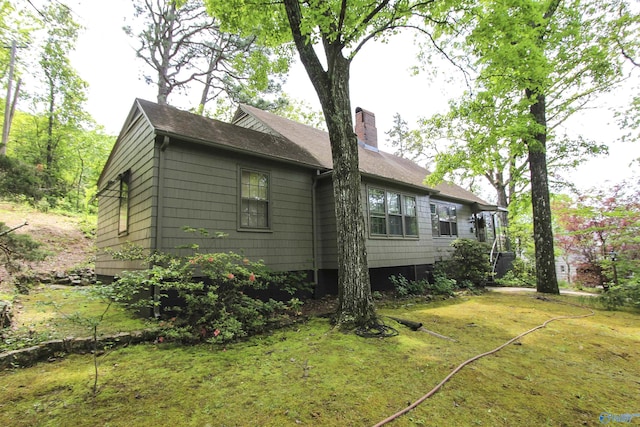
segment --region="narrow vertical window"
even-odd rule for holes
[[[129,214],[129,171],[121,174],[120,177],[119,205],[119,218],[118,233],[124,233],[128,232]]]
[[[383,190],[373,189],[369,189],[369,198],[368,196],[369,203],[370,225],[371,234],[385,235],[386,233],[385,201],[385,194]]]
[[[431,218],[432,231],[432,235],[437,237],[440,236],[440,231],[439,218],[437,208],[438,207],[434,204],[430,204]]]
[[[416,198],[412,196],[404,196],[404,212],[405,230],[405,234],[409,236],[417,236],[418,234],[417,210],[416,205]]]
[[[269,176],[267,173],[245,170],[241,170],[240,224],[240,228],[268,229],[270,225],[269,222]]]
[[[389,235],[398,236],[402,236],[403,234],[402,212],[401,205],[401,195],[398,193],[387,192],[388,210]]]

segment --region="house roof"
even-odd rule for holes
[[[141,99],[136,99],[136,104],[158,134],[164,135],[190,141],[219,146],[236,151],[248,152],[256,155],[283,160],[316,168],[322,167],[322,163],[303,147],[287,139],[277,135],[260,132],[191,113],[166,105],[161,105]]]
[[[330,140],[328,133],[314,128],[247,105],[241,105],[234,120],[236,122],[245,115],[250,115],[270,131],[263,132],[201,116],[172,107],[140,99],[136,99],[130,113],[116,142],[118,144],[131,123],[138,114],[142,114],[158,135],[164,135],[174,138],[266,158],[274,159],[302,166],[329,171],[333,169]],[[452,199],[474,204],[477,210],[488,210],[494,207],[474,194],[454,184],[442,183],[434,187],[429,187],[424,184],[425,177],[429,174],[428,170],[407,159],[378,150],[374,151],[359,144],[359,157],[361,173],[365,176],[419,189],[425,192]],[[101,174],[99,182],[104,178]]]
[[[420,188],[427,192],[453,199],[478,204],[479,210],[492,209],[496,208],[471,192],[457,185],[444,182],[434,187],[430,187],[424,184],[424,180],[430,172],[412,161],[380,150],[375,151],[365,148],[363,144],[359,144],[359,157],[361,174],[368,176]],[[309,152],[328,170],[333,169],[329,136],[327,132],[284,118],[248,105],[241,105],[233,122],[237,122],[245,113],[253,117],[271,130],[273,134],[281,136],[295,143]]]

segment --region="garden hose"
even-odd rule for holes
[[[560,316],[552,318],[537,326],[529,330],[518,335],[492,350],[475,356],[463,362],[452,371],[437,385],[433,389],[410,405],[378,423],[373,427],[380,427],[394,420],[407,413],[432,396],[448,381],[463,368],[473,362],[486,356],[496,353],[508,345],[533,332],[546,326],[553,321],[584,318],[594,316],[595,312],[589,308],[584,306],[556,300],[545,297],[538,296],[537,299],[575,306],[589,310],[588,314],[569,316]]]

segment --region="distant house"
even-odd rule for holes
[[[139,99],[134,103],[98,182],[99,211],[98,215],[96,272],[105,281],[123,271],[140,268],[139,264],[112,259],[104,250],[131,242],[153,251],[188,253],[176,247],[194,242],[197,237],[182,230],[186,226],[227,233],[225,239],[197,239],[202,251],[237,251],[254,260],[261,259],[275,271],[306,271],[316,284],[316,295],[337,292],[337,251],[330,143],[327,133],[249,106],[239,107],[232,123],[226,123]],[[447,257],[451,242],[457,238],[476,238],[492,243],[499,234],[493,228],[496,207],[458,186],[444,183],[432,188],[423,183],[428,171],[409,160],[378,150],[374,114],[357,108],[356,117],[362,185],[361,190],[367,230],[367,251],[373,289],[386,289],[389,275],[400,273],[411,279],[427,277],[436,262]]]

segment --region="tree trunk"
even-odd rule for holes
[[[49,95],[48,120],[46,144],[45,165],[45,181],[49,192],[53,185],[53,169],[55,145],[53,131],[54,133],[55,110],[56,104],[54,87],[55,83],[51,77],[49,77]]]
[[[371,325],[375,320],[375,313],[371,293],[365,241],[365,226],[362,205],[357,139],[352,126],[350,103],[348,91],[337,89],[342,85],[338,84],[334,86],[333,95],[329,99],[331,105],[323,106],[331,142],[333,165],[333,187],[335,202],[335,213],[337,221],[338,271],[339,288],[338,309],[335,320],[341,324],[348,324],[352,322],[359,326]],[[348,81],[348,69],[344,69],[344,77],[335,75],[335,80]]]
[[[6,147],[8,142],[10,130],[12,114],[11,102],[12,94],[12,89],[14,68],[17,44],[15,40],[13,40],[11,45],[10,56],[9,71],[7,85],[7,93],[5,101],[5,109],[2,138],[0,145],[0,155],[6,155]]]
[[[535,134],[534,140],[528,143],[528,149],[531,180],[531,191],[533,218],[533,225],[535,248],[536,280],[537,292],[559,294],[555,263],[554,247],[548,180],[546,154],[546,104],[544,95],[535,94],[527,88],[526,93],[528,100],[535,96],[535,101],[530,108],[530,112],[539,128]]]
[[[295,44],[303,64],[320,100],[327,126],[331,143],[333,166],[333,184],[337,230],[338,264],[338,307],[335,320],[339,324],[345,326],[373,326],[377,321],[375,310],[372,299],[365,241],[365,228],[361,195],[361,180],[359,166],[357,138],[352,124],[349,91],[349,78],[350,60],[343,56],[340,38],[323,38],[327,67],[326,72],[314,51],[309,38],[304,35],[301,30],[302,14],[298,0],[284,0],[285,6]]]

